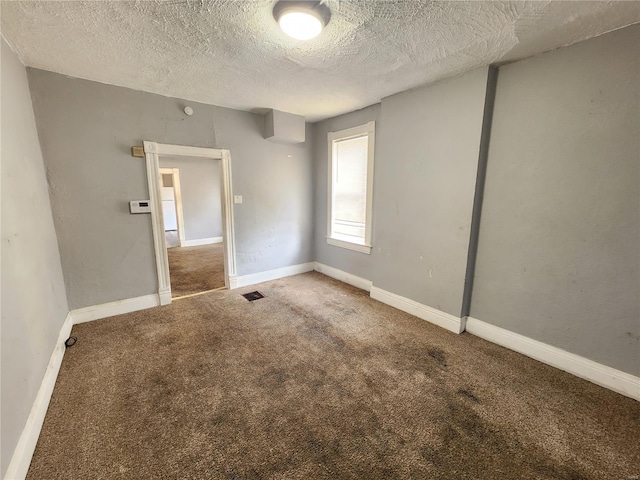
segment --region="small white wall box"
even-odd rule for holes
[[[150,200],[140,200],[138,201],[130,201],[130,213],[132,214],[151,213]]]

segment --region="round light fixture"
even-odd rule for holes
[[[323,28],[327,23],[330,16],[328,8],[320,2],[314,1],[279,1],[274,8],[274,16],[284,33],[298,40],[309,40],[319,35]]]
[[[319,16],[314,15],[311,11],[303,11],[296,9],[289,9],[280,14],[278,22],[282,30],[288,35],[299,40],[308,40],[317,36],[323,28],[323,24]]]

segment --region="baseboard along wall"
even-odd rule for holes
[[[210,237],[212,238],[207,238],[192,240],[185,240],[180,242],[180,247],[186,247],[206,245],[210,244],[223,243],[223,237]]]
[[[525,355],[536,360],[567,372],[601,386],[626,396],[640,401],[640,378],[550,345],[510,331],[468,316],[466,324],[466,331],[472,334]]]
[[[333,278],[361,289],[370,292],[371,298],[413,315],[430,322],[455,333],[461,333],[464,329],[465,319],[457,317],[428,306],[419,303],[415,301],[384,290],[373,285],[371,280],[367,280],[357,276],[330,266],[315,261],[314,270]]]
[[[93,306],[72,310],[70,314],[73,320],[73,324],[77,324],[104,318],[154,307],[160,305],[160,299],[158,294],[151,294],[143,296],[115,301]]]
[[[372,281],[357,276],[330,266],[318,262],[314,262],[314,270],[325,275],[369,292],[372,286]]]
[[[447,313],[393,293],[389,292],[377,287],[372,286],[370,296],[374,299],[410,314],[453,332],[458,334],[463,332],[465,328],[465,323],[464,319]]]
[[[44,421],[65,352],[65,342],[70,336],[73,324],[72,315],[68,313],[61,328],[42,381],[23,430],[17,444],[5,475],[5,480],[25,479]]]
[[[299,264],[261,272],[230,278],[230,289],[234,289],[286,277],[308,272],[314,270],[314,262],[309,262],[307,263]]]

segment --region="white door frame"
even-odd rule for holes
[[[179,245],[182,247],[185,241],[185,232],[184,219],[182,205],[180,180],[179,168],[158,168],[161,175],[172,175],[172,182],[174,193],[174,198],[176,213],[177,227],[179,239]],[[163,230],[164,228],[164,221],[163,223]]]
[[[162,199],[160,189],[161,182],[159,162],[159,156],[192,157],[221,160],[222,184],[222,207],[225,286],[229,289],[237,277],[234,225],[233,198],[231,168],[231,159],[229,150],[164,144],[148,141],[143,141],[144,146],[151,211],[151,215],[154,245],[158,279],[158,293],[161,306],[171,303],[171,289],[162,208]]]

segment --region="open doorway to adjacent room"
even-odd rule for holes
[[[225,282],[221,196],[221,172],[219,160],[204,161],[194,157],[173,157],[168,156],[159,158],[163,220],[171,286],[171,295],[173,299],[225,288]]]
[[[172,299],[182,298],[226,288],[232,288],[236,275],[231,180],[231,167],[229,151],[223,150],[144,142],[152,210],[152,219],[161,305],[171,303]]]

